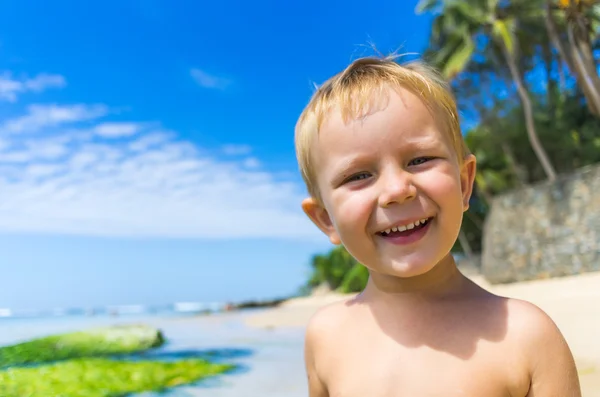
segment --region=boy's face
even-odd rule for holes
[[[338,111],[332,112],[326,119],[314,144],[314,159],[323,206],[310,197],[303,202],[303,208],[307,214],[335,245],[342,243],[357,260],[375,272],[398,277],[411,277],[426,273],[448,255],[457,238],[461,225],[463,212],[467,209],[475,172],[475,159],[471,155],[460,164],[449,138],[437,126],[430,112],[418,98],[407,90],[389,90],[389,98],[383,106],[377,106],[365,117],[344,123]]]

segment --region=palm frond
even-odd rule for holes
[[[443,6],[443,1],[437,0],[421,0],[419,2],[415,8],[415,13],[417,14],[430,13],[428,12],[434,13],[439,12],[439,11]]]
[[[508,52],[512,54],[514,53],[515,45],[514,34],[513,34],[515,23],[514,19],[508,19],[506,20],[495,20],[492,25],[492,30],[494,35],[496,39],[501,41],[502,45],[506,48]]]
[[[443,68],[443,73],[446,78],[453,78],[457,74],[464,70],[464,69],[471,59],[475,50],[475,46],[472,39],[468,36],[463,36],[463,40],[460,43],[457,50],[452,53]]]

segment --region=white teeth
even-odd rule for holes
[[[384,234],[389,234],[392,232],[402,232],[406,230],[410,230],[420,225],[424,225],[428,222],[429,218],[424,218],[411,223],[406,225],[394,227],[386,230],[381,233]]]

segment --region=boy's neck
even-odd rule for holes
[[[430,299],[434,300],[453,296],[465,291],[470,283],[458,269],[453,257],[450,253],[432,269],[428,272],[422,275],[407,278],[403,278],[381,274],[371,274],[365,290],[361,294],[363,298],[368,299],[396,298],[405,299],[415,298],[428,300]]]

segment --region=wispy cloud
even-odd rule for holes
[[[229,155],[233,156],[238,155],[244,155],[249,154],[252,150],[252,148],[248,145],[241,145],[227,144],[222,146],[222,150],[225,155]]]
[[[94,131],[96,134],[102,137],[109,138],[127,137],[132,136],[140,132],[143,127],[142,123],[124,122],[106,122],[95,126]]]
[[[29,91],[40,92],[48,88],[61,88],[66,85],[66,81],[63,76],[54,74],[40,74],[33,78],[27,78],[15,79],[10,72],[5,72],[0,75],[0,100],[12,102],[16,101],[18,95]]]
[[[229,87],[233,83],[230,79],[212,74],[197,68],[193,68],[190,72],[191,75],[197,84],[205,88],[223,90]]]
[[[9,133],[36,132],[42,128],[58,126],[69,123],[74,123],[98,118],[108,113],[108,107],[104,105],[86,105],[82,104],[68,105],[58,105],[54,104],[48,105],[39,105],[35,104],[29,106],[25,115],[6,121],[0,125],[0,133]]]
[[[243,163],[243,164],[246,168],[250,168],[250,169],[254,168],[258,168],[261,166],[261,162],[256,158],[252,157],[248,157],[250,158],[245,159]]]
[[[161,127],[159,122],[109,121],[109,106],[80,104],[74,105],[32,105],[0,126],[0,232],[52,233],[106,236],[226,239],[237,238],[320,238],[317,230],[306,218],[299,207],[304,191],[298,180],[267,169],[261,159],[250,155],[252,147],[225,145],[212,151],[193,142],[179,138],[177,133]]]

